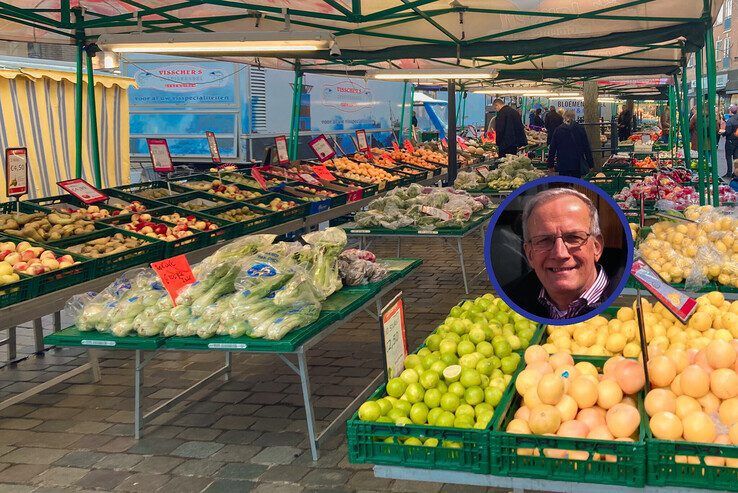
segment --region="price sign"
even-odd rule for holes
[[[325,166],[321,165],[313,165],[312,168],[316,175],[321,179],[328,181],[334,181],[336,178]]]
[[[696,309],[697,305],[696,300],[692,298],[672,287],[666,282],[642,259],[634,260],[631,270],[631,274],[669,310],[676,317],[682,322],[686,322]]]
[[[385,373],[387,380],[397,377],[404,369],[404,361],[408,354],[404,315],[404,306],[401,292],[382,309],[381,316],[382,340],[385,357]]]
[[[215,163],[220,163],[222,162],[216,138],[214,132],[210,131],[205,132],[207,139],[212,161]]]
[[[181,255],[164,260],[155,262],[150,264],[159,277],[165,289],[166,289],[175,305],[178,295],[188,286],[196,282],[196,280],[185,255]]]
[[[447,148],[448,148],[448,143],[446,138],[442,138],[441,141],[441,143],[442,147]]]
[[[26,148],[7,148],[5,152],[5,166],[6,188],[6,195],[9,197],[19,197],[28,193],[28,157]]]
[[[365,130],[356,130],[356,136],[358,144],[358,151],[369,151],[369,147],[366,132]]]
[[[396,151],[400,151],[400,149],[397,143],[397,142],[392,141],[393,150]]]
[[[308,144],[318,159],[323,162],[335,156],[335,151],[328,141],[325,135],[321,134],[321,135],[312,140]]]
[[[108,199],[108,196],[104,194],[83,179],[72,179],[58,182],[57,183],[60,187],[86,204],[92,204],[103,201]]]
[[[310,184],[316,185],[320,185],[321,183],[312,175],[308,173],[299,173],[299,177],[304,181]]]
[[[279,164],[286,164],[290,162],[289,154],[287,147],[287,141],[285,136],[276,136],[275,139],[275,144],[277,152],[278,160]]]
[[[465,142],[461,137],[457,136],[457,142],[462,150],[467,150],[468,148],[468,147]]]
[[[381,158],[382,158],[394,163],[395,162],[394,159],[387,153],[385,152],[381,154]]]
[[[147,143],[154,171],[161,173],[169,173],[174,171],[174,167],[172,161],[171,156],[166,139],[146,138]]]
[[[404,148],[411,154],[415,152],[415,149],[410,140],[405,140],[403,143]]]
[[[251,169],[251,175],[259,184],[261,188],[265,190],[267,189],[267,185],[266,180],[259,169],[255,167]]]
[[[361,189],[357,189],[355,190],[349,191],[347,195],[347,203],[350,203],[358,201],[362,199],[363,197],[363,190]]]

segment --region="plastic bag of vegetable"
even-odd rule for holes
[[[307,271],[323,300],[342,287],[337,265],[338,256],[345,247],[347,242],[346,232],[340,228],[328,228],[324,230],[306,234],[302,236],[303,240],[312,247],[310,250],[311,264]]]

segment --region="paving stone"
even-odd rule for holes
[[[226,430],[245,430],[258,421],[254,418],[249,416],[224,416],[216,421],[212,426],[214,428]]]
[[[271,465],[280,464],[291,464],[302,451],[298,448],[287,446],[275,446],[263,450],[251,459],[251,462],[255,463]]]
[[[27,483],[45,471],[49,467],[45,465],[35,464],[15,464],[3,470],[1,479],[3,482],[16,483]]]
[[[36,490],[36,486],[24,486],[12,484],[4,484],[0,483],[0,493],[30,493]]]
[[[90,469],[71,467],[52,467],[36,477],[31,481],[34,483],[45,486],[67,486],[75,483],[88,473]]]
[[[259,481],[275,482],[284,481],[295,483],[299,483],[299,480],[309,473],[310,468],[292,465],[276,465],[271,467],[259,477]]]
[[[144,459],[144,456],[135,454],[116,453],[107,455],[93,466],[94,468],[99,469],[129,470]]]
[[[31,447],[21,447],[0,457],[0,460],[7,462],[25,464],[51,464],[66,454],[65,450],[50,449]]]
[[[224,462],[207,459],[191,459],[182,463],[172,470],[171,474],[177,476],[199,476],[210,477],[214,475],[220,468],[224,466]]]
[[[205,477],[201,478],[197,477],[173,477],[170,481],[156,491],[163,493],[199,493],[206,489],[209,485],[213,483],[213,478],[209,477]]]
[[[205,458],[210,457],[223,447],[224,445],[219,443],[198,441],[192,441],[184,443],[171,452],[172,455],[190,458]]]
[[[109,452],[113,453],[126,451],[132,448],[135,444],[139,443],[135,438],[128,436],[123,436],[119,437],[116,437],[107,442],[103,445],[97,449],[104,452]],[[149,453],[153,454],[155,452],[138,452],[133,450],[129,450],[132,452],[143,453]]]
[[[127,471],[97,470],[92,470],[75,483],[83,488],[98,489],[102,489],[106,491],[110,491],[114,489],[128,477],[132,474]]]
[[[137,473],[128,477],[115,488],[116,491],[139,492],[148,492],[153,491],[164,485],[170,480],[170,476],[159,474]]]
[[[234,479],[254,479],[259,477],[267,470],[267,466],[256,464],[228,463],[219,470],[216,474],[219,477]]]
[[[157,474],[165,474],[167,473],[185,461],[186,460],[175,457],[153,456],[155,457],[147,457],[133,467],[134,471]]]
[[[145,437],[137,441],[134,441],[132,446],[126,449],[128,452],[145,455],[163,455],[168,454],[184,443],[184,440],[174,439],[166,439]]]
[[[391,487],[391,491],[396,492],[422,493],[429,492],[439,492],[444,484],[440,483],[423,482],[403,480],[395,480]]]
[[[263,483],[258,485],[255,489],[251,490],[254,493],[300,493],[305,490],[303,487],[296,484],[286,483]]]
[[[14,418],[8,418],[0,420],[0,429],[8,429],[25,430],[33,428],[38,425],[43,423],[43,421],[38,419]]]
[[[250,444],[258,444],[258,440],[263,433],[261,431],[245,430],[236,430],[230,431],[226,430],[217,438],[218,442],[228,444],[241,444],[245,445]]]
[[[246,445],[236,445],[230,444],[225,446],[212,455],[212,459],[215,460],[227,462],[246,462],[262,450],[263,447]]]
[[[372,470],[364,470],[362,471],[357,471],[349,480],[348,485],[357,489],[358,490],[370,490],[385,491],[389,490],[392,480],[383,478],[377,478]]]
[[[352,471],[337,469],[316,469],[307,474],[305,477],[300,480],[300,484],[304,485],[329,486],[345,484],[351,475]]]
[[[217,429],[199,428],[186,428],[179,432],[175,437],[186,440],[203,441],[213,441],[217,437],[222,434],[222,430]]]
[[[106,457],[106,454],[90,451],[74,451],[67,454],[55,462],[54,465],[63,466],[83,468],[91,468],[96,463],[105,457]]]
[[[248,481],[229,479],[217,479],[205,489],[203,493],[248,493],[255,487],[255,483]]]

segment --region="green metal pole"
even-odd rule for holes
[[[90,137],[92,146],[92,163],[95,186],[99,188],[101,185],[101,174],[99,148],[96,106],[95,87],[92,61],[92,57],[87,53],[86,62],[87,60],[87,73],[88,79],[87,83],[88,99],[88,110],[90,126]]]
[[[75,96],[75,178],[82,178],[82,143],[83,127],[82,123],[83,83],[83,49],[81,45],[77,47],[77,58]]]
[[[719,183],[717,137],[717,117],[716,108],[717,104],[716,85],[716,61],[714,39],[712,28],[710,26],[706,31],[707,78],[708,92],[708,133],[710,168],[710,176],[706,177],[708,182],[712,181],[712,203],[715,207],[719,205]]]
[[[303,75],[298,66],[295,71],[295,75],[293,85],[293,103],[290,127],[290,141],[289,154],[291,160],[296,160],[298,155],[299,124],[302,90],[302,81]]]
[[[688,93],[689,89],[687,80],[686,67],[684,64],[682,70],[682,109],[681,113],[682,135],[682,143],[687,167],[691,167],[691,154],[690,150],[691,146],[690,128],[689,121],[689,102]]]
[[[669,90],[668,94],[669,100],[669,120],[670,118],[669,127],[669,143],[670,151],[675,146],[677,132],[676,131],[676,109],[677,111],[676,104],[675,87],[669,85]]]
[[[410,116],[410,120],[411,122],[409,126],[408,124],[408,136],[412,141],[412,116],[414,112],[414,99],[415,85],[411,83],[410,88],[410,112],[409,110]],[[422,140],[419,136],[418,139],[419,143]]]
[[[401,109],[400,122],[400,128],[398,134],[398,141],[399,145],[402,145],[404,138],[404,122],[406,101],[407,93],[407,87],[409,81],[405,80],[403,86],[403,91]]]
[[[461,94],[461,101],[462,99],[461,107],[460,124],[457,124],[457,127],[462,127],[462,129],[465,125],[465,117],[466,103],[466,99],[468,94],[466,90],[464,90]]]
[[[704,121],[705,117],[704,110],[704,98],[702,82],[703,54],[701,49],[695,53],[696,64],[695,66],[696,88],[695,92],[696,102],[696,126],[698,150],[698,188],[700,201],[700,205],[706,205],[705,186],[705,179],[704,140],[705,136],[704,127]]]

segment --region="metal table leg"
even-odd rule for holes
[[[468,296],[469,290],[464,257],[462,243],[462,238],[458,236],[457,241],[458,254],[460,260],[462,275],[464,283],[465,292]]]
[[[99,364],[99,350],[93,349],[88,349],[87,351],[91,374],[93,382],[99,382],[101,379],[101,374]]]
[[[17,349],[16,328],[15,326],[7,328],[7,337],[1,340],[0,341],[0,346],[6,345],[8,349],[7,350],[8,358],[7,362],[12,363],[16,359],[17,355]]]
[[[34,344],[35,353],[37,354],[42,353],[44,349],[43,336],[43,324],[41,318],[33,319]]]
[[[314,461],[317,461],[319,457],[317,437],[315,431],[315,421],[312,404],[308,370],[306,359],[305,351],[302,346],[297,353],[300,380],[302,388],[308,433],[310,444],[311,455]]]
[[[53,332],[57,332],[61,330],[61,313],[60,311],[56,311],[53,315]]]
[[[135,350],[134,363],[134,436],[136,440],[140,439],[142,424],[142,407],[141,403],[142,379],[143,367],[141,354],[141,350]]]

